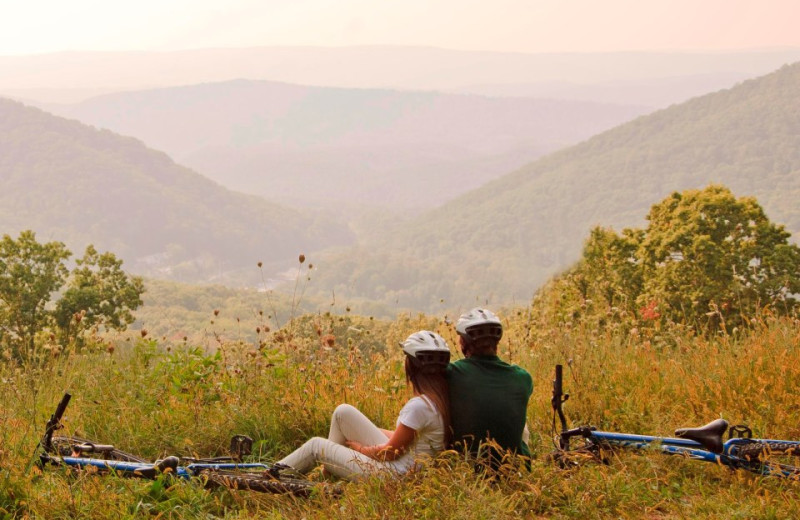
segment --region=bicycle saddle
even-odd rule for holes
[[[722,453],[723,449],[723,444],[722,437],[728,427],[728,422],[723,419],[717,419],[703,426],[695,428],[684,428],[675,430],[676,437],[692,440],[699,443],[710,452],[717,453]]]

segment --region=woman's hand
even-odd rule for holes
[[[390,461],[394,460],[404,453],[413,442],[417,431],[400,423],[386,443],[372,446],[366,446],[356,441],[348,440],[344,442],[346,446],[373,459],[384,461]]]
[[[382,444],[370,446],[366,446],[356,441],[345,440],[345,445],[351,449],[376,460],[393,460],[385,457],[383,453],[391,448],[386,444]]]
[[[346,440],[345,445],[349,448],[353,450],[361,453],[363,451],[361,451],[363,446],[362,444],[356,441]]]

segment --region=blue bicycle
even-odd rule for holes
[[[122,476],[149,479],[156,479],[163,475],[168,478],[191,479],[199,480],[208,488],[220,487],[304,496],[308,496],[316,491],[338,493],[338,487],[310,481],[286,467],[278,464],[271,465],[260,462],[245,462],[245,457],[251,453],[253,439],[243,435],[236,435],[231,439],[230,456],[207,458],[195,458],[171,456],[152,462],[118,449],[112,445],[98,443],[78,437],[53,435],[62,428],[61,421],[71,397],[69,393],[65,393],[46,426],[45,432],[37,448],[40,467],[51,465],[116,474]]]
[[[795,441],[752,438],[752,430],[744,425],[730,425],[725,419],[718,419],[700,427],[677,429],[674,437],[660,437],[617,432],[599,431],[594,426],[582,426],[569,429],[563,406],[570,396],[563,392],[563,365],[556,365],[551,403],[553,410],[553,426],[556,448],[553,458],[564,467],[576,465],[581,455],[607,463],[609,453],[616,449],[653,449],[668,455],[680,455],[692,459],[724,465],[734,469],[740,469],[763,475],[800,480],[800,468],[774,460],[777,456],[787,457],[800,456],[800,441]],[[556,417],[560,420],[561,431],[556,433]],[[572,439],[584,441],[578,446],[572,446]],[[728,440],[723,440],[727,433]]]

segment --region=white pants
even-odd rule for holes
[[[346,440],[356,441],[366,446],[370,446],[387,443],[388,437],[363,414],[352,405],[342,404],[337,407],[333,414],[328,438],[314,437],[292,453],[279,461],[303,473],[307,472],[322,462],[327,471],[341,478],[353,480],[366,474],[378,471],[393,469],[394,465],[390,463],[377,461],[343,445]]]

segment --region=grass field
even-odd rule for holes
[[[602,428],[669,436],[676,427],[700,425],[719,417],[751,426],[757,436],[800,440],[800,322],[796,319],[765,319],[747,336],[698,337],[680,330],[643,332],[635,335],[546,323],[526,308],[505,309],[506,331],[500,356],[524,367],[533,375],[535,388],[527,413],[534,459],[529,470],[516,466],[501,480],[478,479],[470,465],[452,453],[407,479],[379,477],[344,485],[343,496],[300,498],[223,490],[208,491],[190,483],[133,480],[90,474],[70,475],[56,468],[27,470],[45,422],[65,389],[74,395],[65,420],[67,432],[93,438],[148,457],[193,453],[208,455],[223,452],[232,433],[251,435],[265,458],[275,460],[314,435],[326,435],[330,414],[338,403],[352,403],[383,427],[391,427],[407,396],[398,342],[417,329],[431,328],[446,337],[455,355],[455,331],[445,321],[426,316],[403,316],[391,322],[335,316],[305,316],[280,330],[264,333],[253,343],[171,344],[141,336],[106,338],[100,348],[84,353],[58,352],[44,367],[20,366],[4,360],[0,367],[0,518],[433,518],[800,518],[800,483],[770,479],[677,457],[621,453],[609,465],[589,464],[568,472],[557,468],[544,457],[552,450],[552,416],[549,401],[554,364],[565,364],[565,388],[572,395],[565,407],[573,424],[590,423]]]

